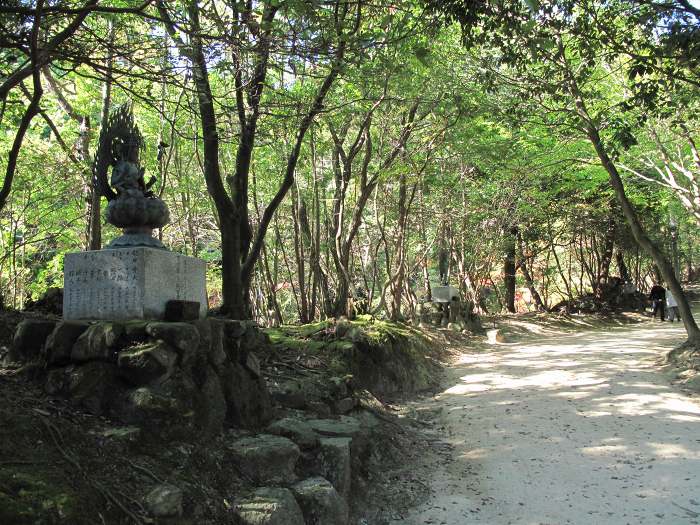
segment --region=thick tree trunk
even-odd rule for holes
[[[203,142],[204,176],[208,191],[214,202],[218,214],[221,232],[222,272],[222,312],[235,319],[247,319],[246,303],[242,295],[243,289],[241,280],[240,215],[229,198],[222,181],[219,162],[219,141],[216,116],[213,103],[213,98],[201,39],[199,23],[198,6],[196,2],[191,2],[188,7],[188,12],[193,31],[189,48],[194,83],[196,88]]]

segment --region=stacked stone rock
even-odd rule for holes
[[[253,488],[234,497],[234,522],[243,525],[347,525],[353,492],[364,489],[360,475],[365,461],[372,456],[372,433],[379,421],[367,412],[330,418],[331,409],[337,413],[354,409],[358,402],[350,396],[346,380],[338,378],[329,382],[326,401],[303,399],[303,410],[290,408],[297,399],[286,394],[271,396],[262,377],[257,352],[270,343],[253,323],[213,319],[179,323],[157,321],[93,322],[32,319],[19,324],[8,359],[26,363],[43,382],[48,394],[64,396],[92,413],[105,415],[130,426],[118,430],[136,440],[167,440],[218,435],[226,424],[239,428],[263,429],[261,434],[253,434],[231,441],[226,461],[252,481]],[[145,506],[155,518],[172,518],[183,514],[183,490],[164,483],[153,488],[145,497]],[[275,411],[286,416],[273,420]]]
[[[353,470],[359,471],[371,445],[371,430],[378,423],[370,416],[364,415],[365,421],[349,416],[342,416],[338,419],[304,419],[300,417],[288,417],[273,423],[266,429],[267,434],[239,439],[231,444],[231,450],[237,465],[252,477],[258,488],[239,498],[235,506],[236,524],[245,525],[347,525],[349,518],[349,507],[352,491]]]
[[[194,433],[213,434],[220,432],[225,422],[241,427],[260,427],[272,418],[270,396],[261,375],[256,350],[267,343],[266,338],[253,323],[210,319],[185,323],[171,323],[150,321],[105,322],[28,320],[19,325],[10,354],[10,360],[36,363],[44,373],[45,389],[50,394],[67,396],[94,414],[104,414],[128,424],[135,424],[160,438]]]

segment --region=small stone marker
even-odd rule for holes
[[[64,262],[64,293],[63,314],[64,320],[85,319],[124,320],[129,319],[164,319],[166,311],[166,304],[172,300],[198,303],[198,317],[205,317],[207,308],[207,301],[205,281],[206,265],[204,261],[164,250],[145,247],[126,248],[72,253],[66,254]]]

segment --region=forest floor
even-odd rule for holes
[[[435,415],[431,426],[424,431],[434,442],[434,454],[413,468],[431,489],[431,497],[414,508],[399,512],[393,519],[405,524],[625,524],[700,524],[700,500],[697,474],[700,470],[700,397],[672,383],[661,367],[665,354],[685,339],[682,324],[655,321],[636,315],[631,325],[592,320],[537,322],[536,316],[515,316],[503,330],[506,343],[496,343],[493,331],[487,341],[452,349],[458,351],[447,371],[446,388],[439,394],[416,401],[411,407],[415,412]]]

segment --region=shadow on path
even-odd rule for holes
[[[697,398],[684,393],[671,385],[655,364],[659,357],[684,339],[684,330],[677,324],[647,322],[639,325],[550,337],[535,343],[484,345],[480,352],[464,354],[451,370],[452,386],[425,404],[442,407],[447,435],[440,437],[453,448],[452,460],[432,473],[433,499],[413,512],[403,523],[460,524],[671,524],[700,523],[700,405]]]

